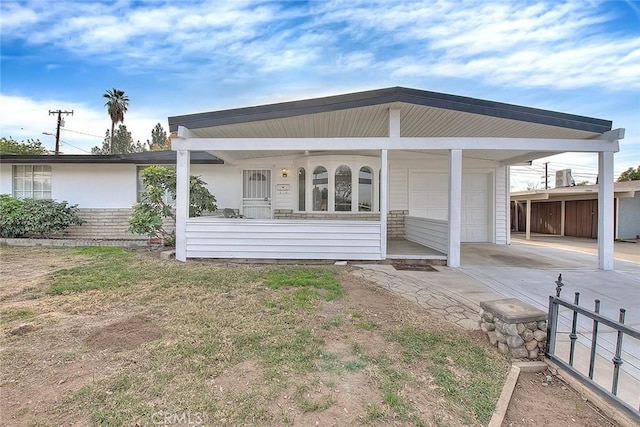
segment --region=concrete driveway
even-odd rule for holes
[[[527,242],[515,235],[510,246],[501,246],[489,244],[463,244],[461,271],[493,291],[505,297],[515,297],[547,312],[549,295],[555,294],[555,281],[560,273],[565,285],[562,292],[563,299],[573,302],[575,292],[580,292],[580,305],[593,311],[595,299],[601,299],[600,314],[618,321],[620,308],[627,309],[625,324],[640,330],[640,243],[616,242],[615,271],[602,271],[597,268],[596,241],[588,239],[578,239],[538,236]],[[622,368],[624,385],[620,392],[636,406],[640,395],[640,342],[625,336]],[[615,349],[616,333],[601,326],[598,341],[598,359],[596,363],[596,371],[604,388],[610,388],[611,380],[612,359]],[[590,343],[592,321],[584,316],[578,316],[578,343],[585,347],[576,351],[583,352],[575,366],[588,364],[588,347]],[[568,334],[571,326],[570,311],[561,309],[560,315],[558,355],[566,351],[568,360]]]

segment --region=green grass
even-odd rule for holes
[[[0,323],[9,323],[18,320],[24,321],[33,319],[39,314],[33,310],[29,309],[13,308],[8,308],[6,309],[0,310]]]
[[[431,373],[436,384],[452,406],[459,408],[465,407],[471,410],[475,418],[483,422],[489,422],[495,406],[495,401],[506,377],[506,373],[501,367],[501,361],[489,355],[487,351],[483,348],[472,345],[467,338],[454,331],[435,331],[413,328],[405,328],[391,334],[389,338],[396,341],[402,345],[405,362],[423,361],[429,364]]]
[[[74,337],[73,344],[60,349],[56,359],[66,363],[79,363],[87,357],[100,363],[98,378],[69,394],[47,413],[89,416],[93,425],[154,425],[153,413],[202,413],[205,425],[292,425],[300,414],[319,414],[335,406],[344,394],[335,392],[354,378],[356,384],[366,384],[373,397],[364,401],[355,416],[365,425],[426,425],[410,392],[425,387],[417,375],[428,373],[456,419],[474,425],[488,422],[502,384],[501,368],[483,349],[475,347],[458,332],[409,327],[366,314],[369,310],[347,295],[333,267],[226,267],[209,263],[163,263],[139,252],[118,248],[96,248],[60,249],[77,260],[73,266],[51,274],[49,292],[37,303],[53,305],[61,323],[64,313],[99,314],[102,327],[109,316],[121,318],[141,313],[164,332],[161,338],[127,351],[98,353]],[[40,310],[6,309],[0,312],[3,323],[39,316]],[[16,348],[10,359],[19,361],[36,335],[24,337],[25,349]],[[333,306],[337,312],[327,319],[322,310],[327,301],[346,298]],[[294,389],[293,403],[278,410],[276,402]],[[371,336],[381,349],[370,347]],[[336,347],[328,340],[342,341]],[[441,419],[436,413],[429,422]]]

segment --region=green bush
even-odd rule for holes
[[[6,238],[9,237],[18,237],[23,235],[27,232],[24,223],[22,213],[23,202],[9,195],[3,194],[0,197],[0,237]]]
[[[21,237],[28,234],[34,234],[44,237],[49,237],[72,225],[80,225],[84,222],[78,215],[77,205],[69,205],[66,201],[58,202],[54,200],[36,199],[26,199],[22,200],[3,194],[0,198],[0,237]]]
[[[141,202],[133,206],[133,212],[129,219],[129,231],[135,234],[143,234],[153,238],[160,238],[164,240],[165,245],[173,245],[175,241],[175,232],[165,230],[164,225],[164,220],[169,218],[175,222],[174,206],[167,201],[167,195],[174,201],[176,197],[176,173],[175,168],[156,166],[149,166],[141,172],[145,189],[141,196]],[[206,189],[206,183],[200,177],[191,175],[190,179],[189,202],[189,217],[201,216],[205,212],[211,212],[217,209],[215,197]]]

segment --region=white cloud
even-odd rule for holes
[[[61,130],[61,151],[67,154],[81,154],[90,151],[93,146],[101,146],[105,131],[111,127],[111,122],[105,110],[96,110],[82,103],[64,101],[52,99],[46,100],[38,100],[16,96],[9,96],[0,94],[0,115],[2,122],[1,135],[6,137],[10,136],[17,140],[40,139],[47,148],[53,150],[55,146],[55,137],[42,133],[56,133],[57,115],[50,115],[48,111],[62,110],[69,111],[73,110],[73,115],[63,116],[65,120],[65,125]],[[143,142],[151,138],[151,130],[159,121],[168,132],[166,115],[162,117],[157,117],[157,112],[152,113],[139,109],[126,115],[124,123],[132,134],[134,141],[139,140]]]

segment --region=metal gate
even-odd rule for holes
[[[616,403],[627,413],[640,420],[640,395],[633,396],[633,405],[629,403],[629,399],[622,400],[618,395],[618,391],[621,367],[625,361],[623,357],[623,342],[626,335],[630,339],[640,340],[640,332],[624,324],[626,311],[624,307],[620,309],[618,322],[600,315],[600,300],[596,299],[594,311],[589,310],[579,306],[580,292],[575,292],[574,303],[560,299],[560,294],[563,286],[561,273],[556,282],[556,296],[549,296],[549,302],[548,323],[546,353],[547,357],[604,397]],[[611,380],[610,390],[593,379],[596,365],[598,342],[601,332],[598,327],[602,325],[611,328],[616,334],[615,350],[611,361],[612,365],[607,368],[612,369]],[[576,345],[578,338],[578,314],[592,320],[590,335],[590,347],[588,369],[587,373],[575,367]],[[567,308],[571,314],[571,329],[569,334],[570,344],[568,359],[559,357],[556,351],[557,337],[559,333],[559,310],[561,306]],[[586,333],[581,335],[586,338]]]
[[[271,171],[266,169],[254,169],[250,170],[243,170],[243,197],[242,201],[243,209],[243,215],[247,218],[251,218],[266,219],[271,218]]]

